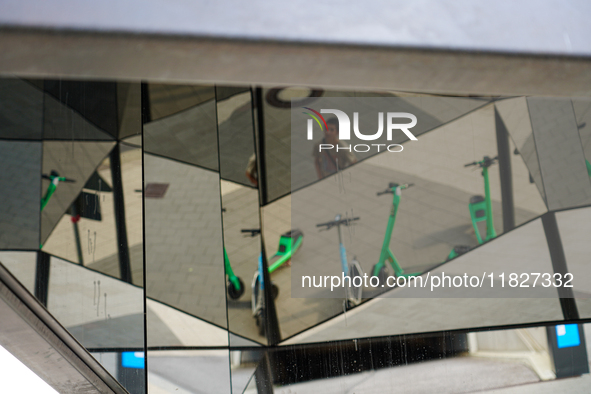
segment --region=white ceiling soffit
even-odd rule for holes
[[[88,78],[146,79],[168,81],[314,85],[318,86],[365,89],[393,89],[447,93],[582,95],[591,95],[590,55],[591,3],[583,0],[496,1],[447,0],[338,2],[325,0],[320,2],[255,0],[245,3],[237,0],[223,1],[162,0],[82,2],[70,0],[59,0],[49,3],[39,0],[5,0],[0,7],[0,74],[83,77]]]

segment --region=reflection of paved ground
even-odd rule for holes
[[[0,141],[0,190],[2,190],[2,205],[0,209],[0,247],[18,249],[37,249],[39,244],[39,204],[41,195],[39,182],[32,182],[40,177],[42,147],[40,143],[15,141]]]
[[[86,347],[142,347],[144,338],[143,329],[143,290],[139,288],[68,262],[52,257],[51,262],[48,302],[47,308],[56,319],[65,327]]]
[[[146,290],[148,296],[224,327],[227,325],[221,223],[219,178],[218,173],[146,154],[144,159],[146,183],[166,183],[170,184],[163,198],[146,198],[145,205],[146,273],[147,271]]]

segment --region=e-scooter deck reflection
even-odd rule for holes
[[[350,278],[349,285],[345,287],[346,291],[345,296],[344,305],[346,309],[350,309],[360,304],[362,296],[362,286],[354,286],[356,276],[357,277],[363,278],[363,273],[359,263],[354,256],[350,264],[347,262],[346,249],[342,242],[341,225],[349,226],[351,222],[359,220],[359,217],[349,218],[341,218],[340,214],[335,217],[333,221],[317,224],[316,227],[324,227],[328,230],[336,226],[337,228],[339,244],[340,256],[342,272]],[[362,284],[362,279],[358,282]]]

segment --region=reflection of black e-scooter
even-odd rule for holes
[[[333,221],[317,224],[316,227],[324,227],[328,230],[336,226],[337,228],[342,272],[350,278],[349,282],[346,287],[344,282],[343,285],[346,291],[345,296],[345,308],[350,309],[361,302],[362,294],[362,280],[363,274],[359,262],[354,258],[349,265],[347,261],[346,250],[342,240],[341,225],[349,226],[354,221],[359,220],[359,217],[349,218],[341,218],[340,214],[335,217]],[[357,286],[356,284],[355,278],[360,278]]]

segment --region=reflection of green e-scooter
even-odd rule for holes
[[[224,256],[225,270],[227,277],[228,275],[227,290],[228,294],[231,299],[235,300],[239,298],[243,295],[244,291],[244,285],[243,281],[239,277],[235,275],[232,268],[226,251],[224,247]]]
[[[393,201],[383,243],[380,254],[379,261],[372,267],[372,276],[378,277],[380,284],[384,284],[388,276],[386,262],[389,261],[396,277],[404,276],[407,277],[420,275],[422,273],[405,273],[390,249],[390,243],[395,223],[397,213],[400,202],[402,190],[406,189],[414,185],[412,184],[404,184],[390,183],[386,190],[377,193],[378,196],[385,194],[393,194]]]
[[[496,237],[496,232],[494,228],[492,206],[490,192],[488,168],[498,160],[498,156],[493,158],[486,156],[484,156],[482,160],[466,164],[465,167],[474,166],[479,166],[482,170],[482,175],[484,179],[485,196],[477,195],[470,197],[469,209],[472,223],[479,245]],[[477,222],[486,221],[486,235],[484,239],[478,228]]]
[[[57,188],[59,182],[67,182],[72,183],[76,182],[75,180],[66,178],[64,177],[60,177],[56,170],[51,170],[50,175],[42,174],[42,179],[48,179],[50,182],[45,194],[41,199],[41,211],[43,211],[46,206]],[[79,241],[79,237],[77,233],[76,234],[77,238],[76,239],[79,256],[81,255],[81,251]],[[40,244],[40,249],[44,245]],[[76,226],[75,228],[76,232],[77,230]]]
[[[64,178],[66,177],[60,177],[58,173],[53,169],[49,175],[43,174],[42,177],[44,179],[49,179],[50,183],[47,190],[45,194],[41,200],[41,212],[43,210],[56,190],[58,185],[60,181],[63,182],[67,182],[74,183],[75,180]]]
[[[235,275],[231,266],[229,258],[226,251],[224,246],[224,258],[225,272],[228,278],[227,287],[228,296],[232,299],[235,300],[239,298],[243,295],[244,291],[244,285],[243,281],[239,277]],[[222,212],[226,212],[226,208],[222,208]]]

